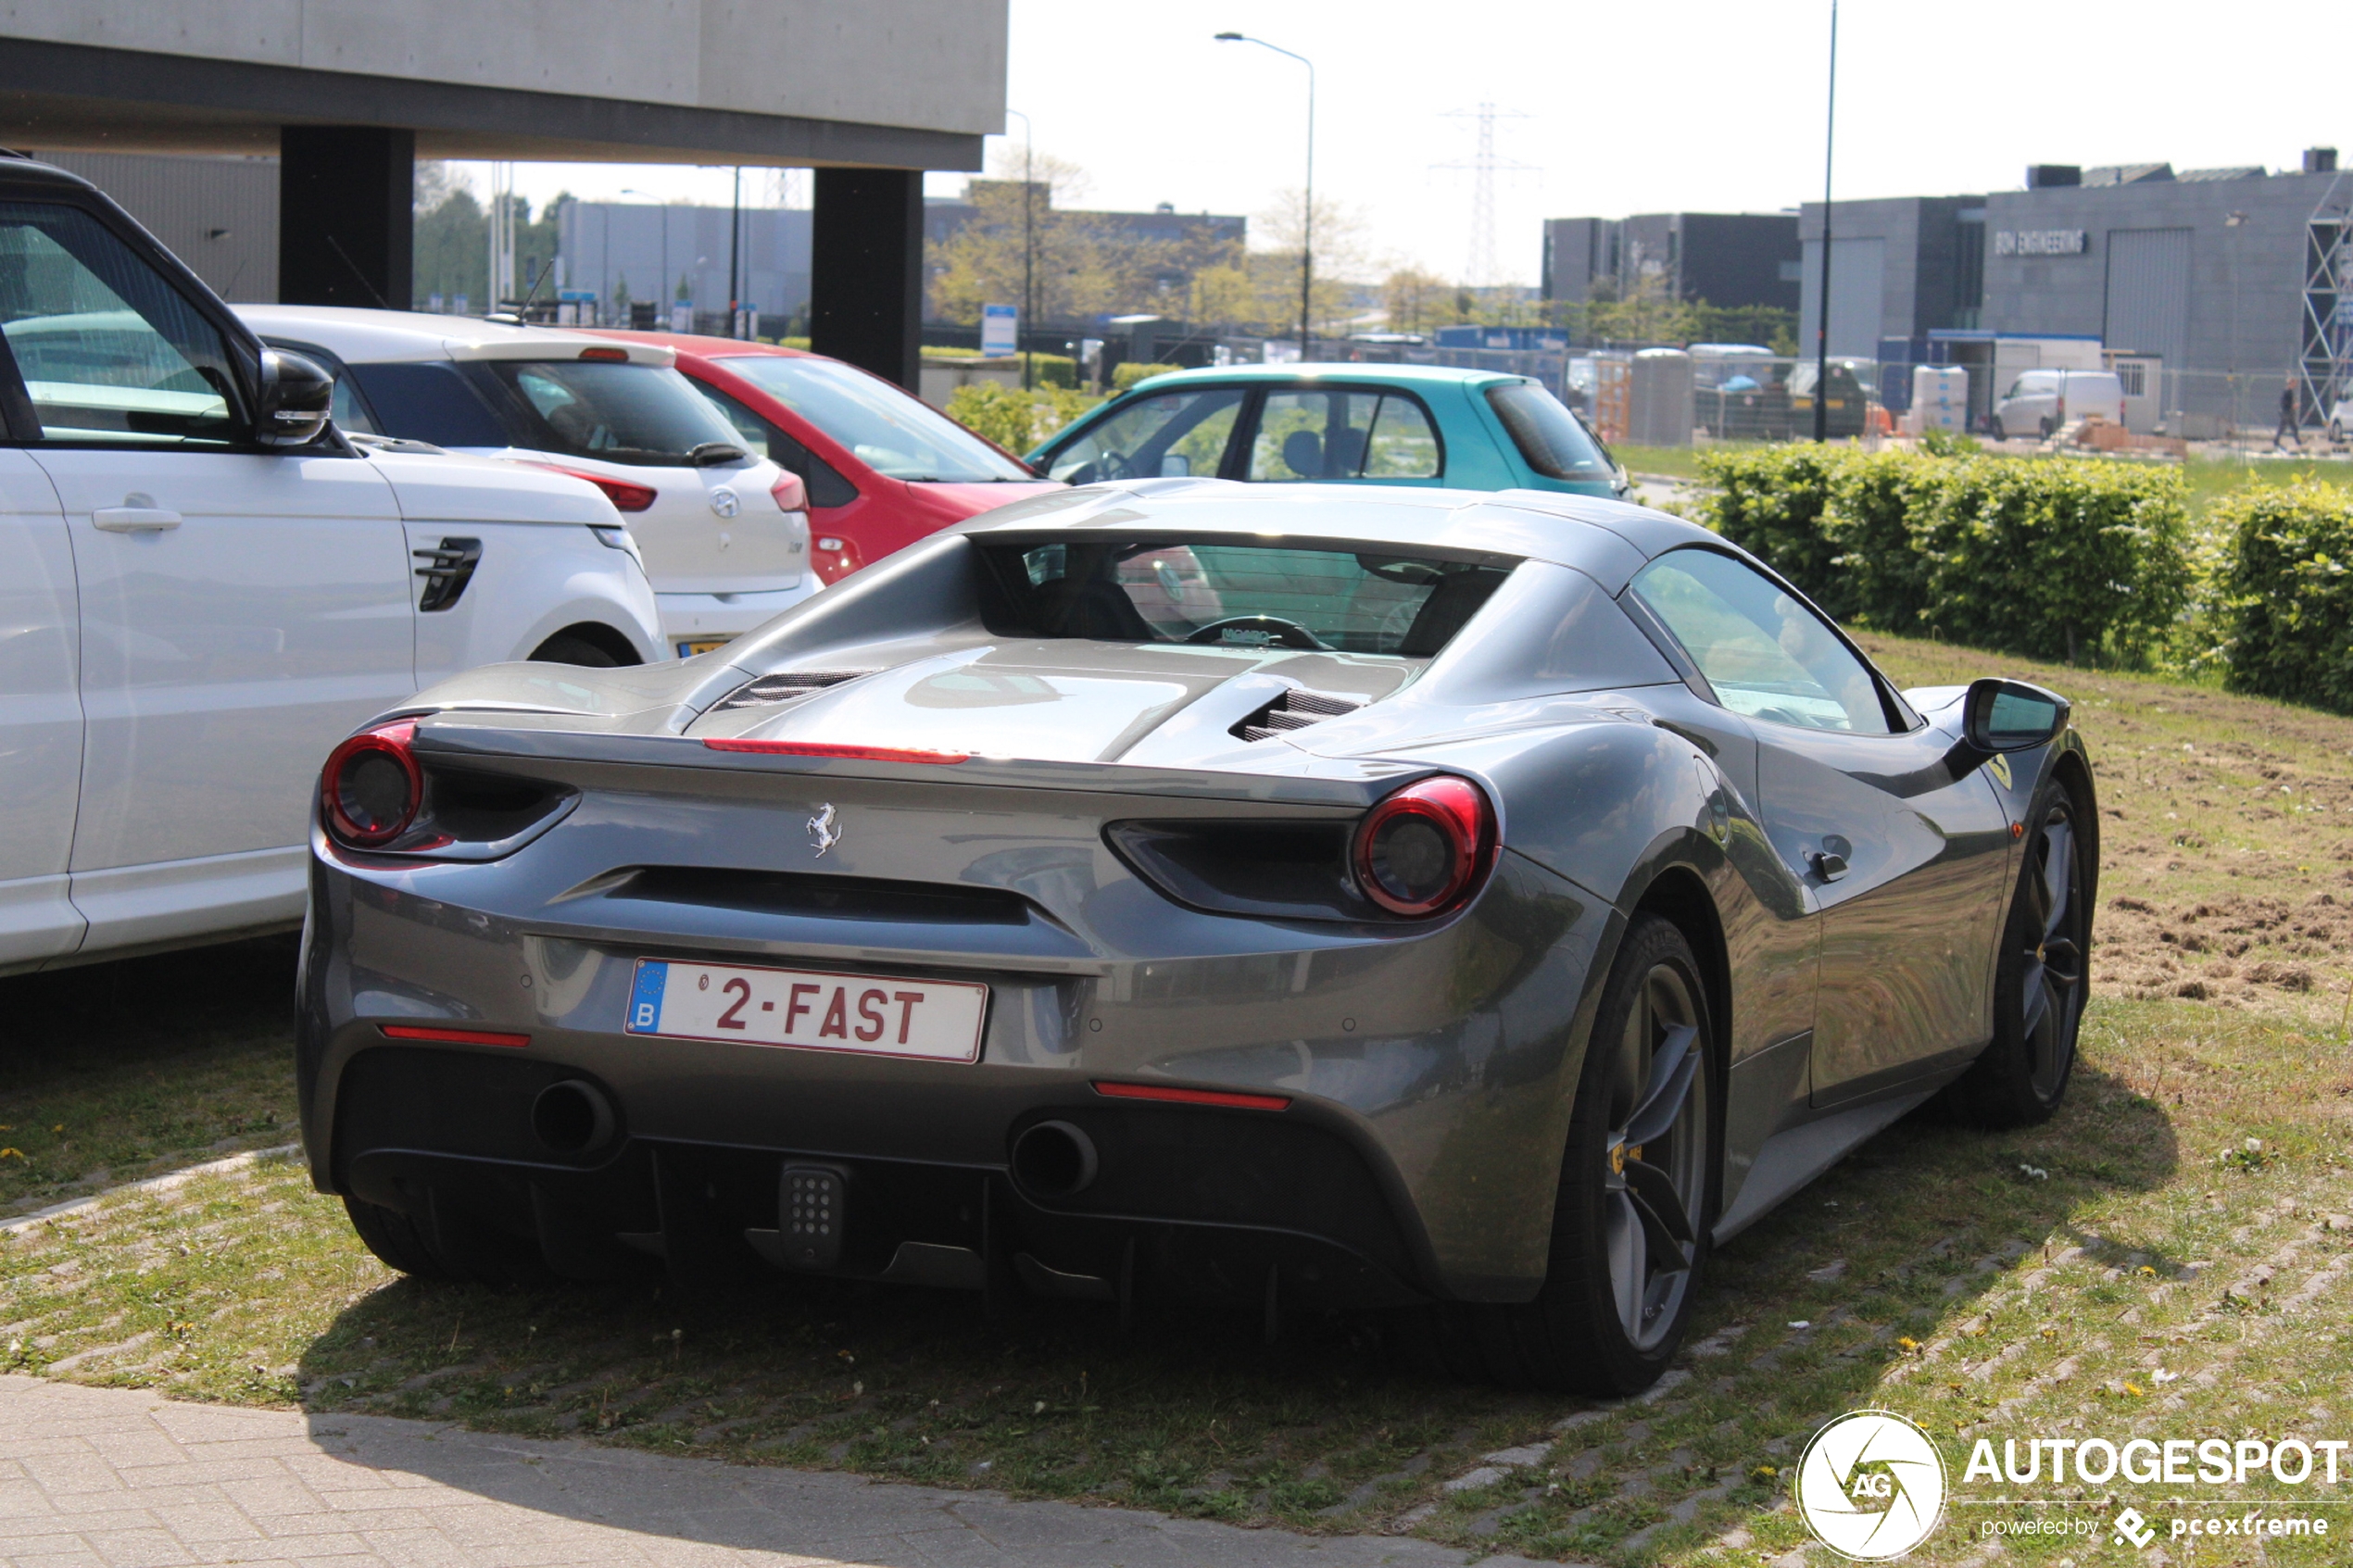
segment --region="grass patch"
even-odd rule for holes
[[[1718,1256],[1682,1361],[1653,1399],[1617,1407],[1463,1387],[1407,1369],[1390,1324],[1350,1316],[1305,1322],[1270,1350],[1249,1317],[1145,1312],[1125,1336],[1108,1311],[1040,1301],[988,1323],[973,1297],[805,1281],[682,1296],[658,1284],[506,1292],[404,1281],[374,1263],[296,1162],[278,1161],[136,1196],[0,1241],[0,1368],[224,1401],[436,1417],[515,1434],[585,1436],[657,1451],[808,1466],[1315,1530],[1407,1532],[1466,1548],[1615,1563],[1761,1564],[1802,1543],[1786,1485],[1804,1438],[1831,1415],[1872,1402],[1905,1411],[1944,1440],[1956,1476],[1975,1436],[2347,1434],[2353,1335],[2353,1073],[2335,1019],[2353,872],[2353,722],[2181,685],[1871,636],[1872,653],[1906,684],[2016,671],[2071,693],[2101,771],[2106,881],[2082,1066],[2063,1112],[2045,1127],[1996,1135],[1912,1119],[1880,1136]],[[72,973],[0,983],[5,1002],[46,1001],[13,1039],[7,1121],[36,1105],[116,1160],[199,1158],[236,1116],[291,1116],[283,1038],[292,956],[255,947],[124,964],[107,985],[68,988]],[[1975,1555],[1983,1485],[1913,1562],[1949,1564]],[[2333,1562],[2342,1548],[2309,1539],[2264,1542],[2267,1563]],[[2101,1520],[2128,1500],[2162,1518],[2163,1489],[2117,1486]],[[2067,1543],[2021,1540],[2011,1556],[2055,1565]],[[2246,1491],[2302,1503],[2328,1493],[2251,1483]],[[2257,969],[2303,963],[2303,988]],[[233,1136],[283,1142],[267,1122]]]
[[[241,1149],[285,1144],[297,1135],[291,1052],[296,939],[290,935],[0,981],[9,1023],[0,1041],[0,1218]]]

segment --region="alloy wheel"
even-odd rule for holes
[[[1697,1228],[1707,1191],[1705,1160],[1710,1108],[1699,1010],[1690,977],[1679,964],[1658,963],[1646,973],[1618,1044],[1611,1093],[1613,1114],[1603,1178],[1604,1241],[1613,1299],[1624,1336],[1637,1350],[1655,1347],[1672,1329],[1692,1276],[1700,1239]]]
[[[2031,845],[2020,1002],[2021,1036],[2025,1044],[2029,1082],[2036,1097],[2047,1102],[2057,1095],[2070,1070],[2084,991],[2086,909],[2082,892],[2079,845],[2068,806],[2060,802],[2050,807]]]

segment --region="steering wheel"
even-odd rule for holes
[[[1244,614],[1222,619],[1199,628],[1183,640],[1188,644],[1199,645],[1219,642],[1227,630],[1247,630],[1264,632],[1275,645],[1303,650],[1330,651],[1329,646],[1319,640],[1303,625],[1285,618],[1262,614]]]

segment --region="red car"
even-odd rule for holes
[[[827,584],[943,527],[1058,484],[1040,479],[1018,459],[888,382],[840,360],[796,349],[713,336],[606,330],[600,335],[661,344],[677,350],[677,368],[725,413],[751,448],[803,480],[807,488],[813,567]]]

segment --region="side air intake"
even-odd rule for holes
[[[712,711],[724,711],[736,709],[778,706],[801,700],[823,689],[870,674],[873,671],[845,671],[782,672],[762,676],[738,688],[714,706]]]
[[[1302,729],[1330,718],[1350,713],[1365,705],[1363,700],[1328,696],[1293,688],[1236,724],[1229,733],[1247,742],[1262,741],[1281,734]]]

